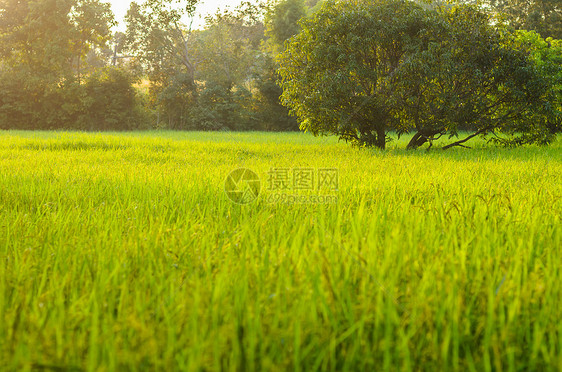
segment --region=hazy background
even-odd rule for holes
[[[204,24],[204,17],[206,14],[213,13],[219,8],[223,8],[227,6],[234,7],[240,4],[243,0],[206,0],[197,5],[198,15],[194,20],[193,24],[193,28],[201,28]],[[126,26],[123,20],[129,8],[131,1],[113,0],[108,2],[110,2],[117,21],[120,22],[116,29],[125,30]],[[140,0],[139,3],[144,2]]]

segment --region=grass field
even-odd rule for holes
[[[0,132],[0,371],[159,371],[529,371],[562,370],[562,140],[547,148],[498,149],[473,141],[474,149],[404,151],[405,140],[392,144],[387,152],[352,148],[334,139],[297,134],[148,132],[127,134]],[[298,203],[278,195],[275,170],[312,169],[318,184],[322,169],[337,169],[337,189],[289,190],[290,194],[337,196],[328,203]],[[233,203],[223,188],[228,174],[237,167],[253,170],[261,181],[258,199],[246,205]]]

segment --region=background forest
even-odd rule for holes
[[[96,131],[162,128],[178,130],[251,130],[284,131],[298,130],[299,124],[280,103],[281,89],[278,84],[276,56],[284,50],[284,42],[300,31],[299,20],[313,13],[323,5],[321,0],[274,0],[264,3],[243,2],[239,7],[222,10],[206,18],[204,29],[193,29],[190,25],[198,5],[198,0],[182,1],[148,0],[142,3],[132,2],[126,18],[126,32],[115,31],[116,21],[109,4],[98,0],[61,0],[23,1],[1,0],[0,5],[0,129],[31,129],[35,130],[66,129]],[[543,37],[562,38],[562,24],[558,1],[502,1],[490,0],[481,6],[515,29],[535,30]]]

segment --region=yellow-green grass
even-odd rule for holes
[[[149,132],[128,134],[0,132],[0,371],[40,370],[75,371],[277,371],[449,371],[551,371],[562,370],[562,141],[548,147],[498,149],[474,140],[475,149],[404,151],[405,139],[391,144],[389,151],[355,149],[332,138],[316,138],[303,134]],[[268,172],[273,168],[335,168],[339,170],[338,202],[327,205],[268,203]],[[254,170],[262,180],[262,192],[256,201],[246,206],[232,203],[222,188],[229,171],[242,166]]]

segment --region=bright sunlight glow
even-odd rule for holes
[[[218,8],[222,9],[228,6],[231,7],[235,7],[240,4],[243,0],[203,0],[197,7],[197,12],[198,14],[194,20],[193,25],[194,28],[201,28],[204,24],[204,16],[210,13],[214,13]],[[124,18],[130,5],[131,1],[127,0],[110,0],[112,7],[116,19],[119,23],[117,29],[122,31],[125,30],[126,26],[124,22]]]

